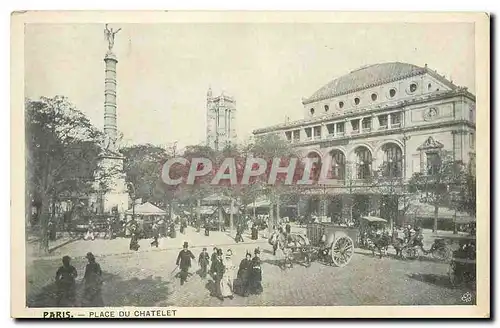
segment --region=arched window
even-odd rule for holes
[[[316,182],[320,179],[319,178],[321,171],[321,158],[319,154],[315,152],[310,152],[307,156],[307,158],[312,159],[313,159],[317,158],[316,162],[313,163],[311,167],[310,177],[309,178],[315,182]]]
[[[332,179],[343,180],[345,179],[345,173],[346,169],[345,165],[346,163],[345,156],[341,151],[337,150],[333,150],[330,154],[332,158]]]
[[[385,144],[383,148],[384,154],[382,172],[383,177],[393,178],[402,177],[402,153],[401,149],[398,145],[393,143]]]
[[[370,150],[365,147],[361,146],[363,147],[358,147],[355,151],[356,156],[357,172],[357,179],[365,179],[370,178],[371,174],[372,154],[371,154]]]

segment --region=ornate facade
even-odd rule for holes
[[[338,184],[322,188],[321,192],[341,195],[352,191],[354,186],[359,197],[377,193],[366,181],[375,175],[396,178],[406,181],[416,172],[429,173],[444,153],[467,164],[475,159],[475,96],[427,67],[420,67],[406,63],[393,62],[372,65],[355,70],[330,82],[302,102],[305,119],[268,127],[254,131],[255,136],[271,133],[278,133],[292,145],[302,157],[318,157],[322,162],[328,156],[332,166],[331,171]],[[386,202],[369,200],[365,208],[357,210],[360,214],[381,211],[380,206]]]
[[[232,97],[228,96],[223,93],[217,97],[213,97],[211,88],[208,89],[207,96],[207,120],[206,145],[216,150],[221,150],[235,142],[236,138],[235,120],[236,118],[236,102]]]

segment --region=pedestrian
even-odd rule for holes
[[[215,288],[214,293],[216,297],[223,301],[224,299],[221,287],[222,287],[222,281],[225,270],[222,257],[222,251],[221,249],[217,249],[216,257],[212,263],[213,272],[214,286]]]
[[[158,224],[159,226],[159,236],[162,237],[167,237],[167,235],[165,221],[164,219],[161,219]]]
[[[176,238],[176,235],[175,224],[173,220],[170,224],[170,232],[169,234],[171,238]]]
[[[257,240],[258,238],[258,229],[256,224],[255,221],[252,225],[251,232],[252,237],[250,238],[253,240]]]
[[[286,234],[289,235],[291,234],[291,226],[288,222],[285,227]]]
[[[57,270],[55,280],[56,281],[57,293],[56,305],[60,306],[65,304],[61,304],[63,300],[73,304],[75,300],[76,283],[77,271],[70,263],[72,259],[68,256],[63,256],[62,261],[63,265]]]
[[[134,229],[131,233],[131,238],[130,242],[129,249],[135,251],[139,251],[137,250],[141,247],[140,246],[138,242],[138,234],[137,230]]]
[[[91,239],[93,242],[95,239],[95,233],[94,235],[95,228],[94,224],[92,220],[89,220],[88,227],[88,229],[86,235],[84,239],[86,240]]]
[[[233,299],[233,284],[235,269],[235,267],[232,261],[232,250],[228,249],[226,252],[225,259],[223,260],[224,272],[222,278],[220,282],[221,286],[220,288],[222,297],[225,298]]]
[[[106,231],[105,238],[108,237],[110,239],[112,239],[113,231],[113,219],[112,217],[108,217],[106,220],[107,227]]]
[[[210,226],[208,222],[205,222],[204,226],[205,230],[205,236],[209,236],[210,234]]]
[[[262,282],[262,273],[260,255],[260,251],[257,247],[254,252],[254,257],[252,258],[251,265],[252,268],[251,271],[249,287],[249,292],[252,294],[261,294],[263,290],[261,282]]]
[[[235,240],[236,243],[240,242],[244,242],[242,235],[243,230],[240,224],[238,227],[237,225],[237,231],[236,235]]]
[[[184,242],[183,247],[183,248],[179,253],[176,263],[177,267],[178,265],[181,271],[180,274],[180,284],[183,285],[187,280],[187,278],[189,274],[189,269],[191,266],[191,260],[195,258],[194,254],[188,249],[188,242]]]
[[[211,256],[211,262],[210,273],[213,278],[215,271],[215,262],[217,261],[218,253],[218,249],[219,248],[215,247],[213,248],[213,252]]]
[[[207,272],[207,268],[210,262],[210,257],[208,253],[207,254],[207,249],[204,247],[202,251],[199,256],[198,263],[201,269],[200,270],[200,275],[202,278],[206,278]]]
[[[57,236],[56,229],[56,224],[51,220],[49,223],[48,227],[49,239],[49,240],[53,241],[56,240],[56,234]]]
[[[241,261],[239,267],[237,275],[237,284],[238,288],[235,288],[239,291],[237,293],[245,297],[248,296],[250,279],[252,266],[252,254],[247,251],[245,258]]]
[[[86,256],[88,263],[85,268],[84,281],[84,297],[85,301],[88,306],[103,306],[102,298],[101,294],[102,280],[102,271],[100,265],[96,261],[95,256],[89,251]]]
[[[157,249],[159,245],[158,239],[159,237],[159,226],[157,222],[155,221],[152,226],[152,230],[153,240],[151,243],[151,247],[156,246]]]

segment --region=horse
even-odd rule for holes
[[[301,254],[305,256],[304,260],[307,262],[311,259],[305,258],[309,255],[303,253],[302,248],[311,245],[307,237],[297,234],[287,234],[281,231],[275,231],[271,236],[269,242],[273,247],[273,253],[276,257],[276,252],[278,249],[283,253],[284,257],[280,266],[285,269],[287,265],[291,267],[293,266],[293,254],[299,250]]]
[[[387,256],[388,247],[392,244],[392,240],[390,236],[386,233],[376,233],[375,236],[367,238],[368,248],[372,251],[372,255],[375,256],[375,251],[378,250],[379,254],[379,258],[382,258],[383,254]]]

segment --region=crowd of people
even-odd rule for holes
[[[235,294],[245,297],[251,294],[259,294],[263,292],[262,283],[262,275],[260,251],[257,247],[254,251],[253,257],[250,251],[246,253],[245,258],[240,261],[239,267],[236,267],[233,262],[233,253],[231,249],[227,249],[225,254],[221,248],[214,247],[213,252],[210,256],[204,247],[198,258],[199,274],[202,279],[211,278],[212,286],[212,296],[218,297],[222,301],[227,298],[232,299]],[[183,249],[179,252],[176,263],[180,270],[178,275],[180,279],[180,284],[184,285],[191,274],[189,271],[192,266],[192,260],[197,259],[191,251],[187,242],[184,242]]]

